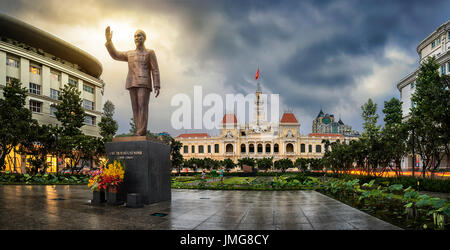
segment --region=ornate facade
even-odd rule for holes
[[[324,145],[321,140],[328,140],[331,142],[338,140],[343,141],[348,141],[356,139],[355,137],[347,137],[341,134],[334,134],[312,133],[306,136],[300,134],[300,124],[292,112],[284,112],[278,124],[272,124],[264,119],[263,103],[261,98],[262,92],[259,85],[256,92],[255,109],[255,116],[253,120],[250,124],[239,124],[235,114],[225,114],[221,122],[220,133],[218,136],[211,136],[206,133],[199,133],[181,134],[175,138],[183,144],[181,152],[185,159],[194,158],[210,158],[218,160],[231,159],[236,163],[238,159],[247,157],[256,158],[272,157],[276,160],[286,158],[293,160],[300,158],[321,158],[324,153]]]
[[[324,133],[329,134],[327,133],[341,134],[346,136],[355,137],[359,136],[359,132],[352,130],[352,127],[343,123],[343,121],[339,118],[339,122],[335,122],[335,119],[333,114],[324,114],[324,113],[321,108],[319,113],[316,118],[316,119],[313,120],[312,128],[312,132],[315,133]]]

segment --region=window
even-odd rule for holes
[[[195,153],[195,146],[193,144],[191,147],[191,153]]]
[[[241,153],[246,153],[246,145],[245,144],[241,144]]]
[[[257,149],[258,153],[262,153],[263,152],[263,148],[262,144],[258,144],[257,147]]]
[[[188,146],[183,146],[183,153],[187,154],[188,152]]]
[[[321,153],[321,145],[316,145],[316,153]]]
[[[293,144],[289,143],[286,145],[286,152],[289,153],[293,153],[294,152],[294,148]]]
[[[41,93],[41,86],[37,84],[31,83],[30,81],[29,86],[29,93],[36,94],[36,95],[40,95]]]
[[[438,46],[441,42],[440,38],[437,38],[437,44]]]
[[[53,72],[50,73],[51,80],[56,81],[58,81],[59,83],[60,79],[60,74]]]
[[[83,90],[89,93],[93,93],[92,94],[94,93],[94,88],[90,86],[86,85],[83,85]]]
[[[86,109],[90,110],[94,110],[94,102],[84,99],[83,100],[83,107]]]
[[[204,153],[204,146],[203,145],[199,145],[198,148],[198,152],[200,153]]]
[[[86,115],[84,121],[85,124],[90,125],[95,125],[95,118],[94,116]]]
[[[208,145],[207,147],[208,153],[211,153],[211,145]]]
[[[57,108],[55,106],[51,105],[50,106],[50,116],[55,117],[56,117],[56,114],[55,114],[57,110]]]
[[[415,102],[413,101],[411,101],[411,108],[414,108],[415,106]]]
[[[249,147],[249,153],[254,153],[255,152],[254,148],[254,144],[250,144]]]
[[[312,153],[312,145],[307,145],[309,146],[308,149],[309,152]]]
[[[41,112],[42,102],[39,102],[34,100],[30,100],[29,103],[29,107],[32,112],[36,112],[39,113]]]
[[[58,100],[59,95],[59,91],[54,89],[50,89],[50,98],[57,100]]]
[[[219,153],[219,144],[216,144],[215,143],[214,148],[215,153]]]
[[[12,77],[8,77],[7,75],[6,80],[6,86],[10,86],[10,85],[12,81],[13,80],[17,80],[18,82],[18,79]]]
[[[441,65],[441,74],[444,75],[446,74],[446,64],[442,64],[444,65]]]
[[[431,44],[431,47],[434,48],[435,46],[435,42],[434,40]]]
[[[266,144],[266,150],[265,148],[266,153],[270,153],[271,151],[271,145],[270,144]]]
[[[233,153],[233,145],[231,144],[227,144],[226,147],[226,153]]]
[[[300,147],[301,153],[304,153],[306,151],[305,146],[305,144],[302,144],[300,145],[301,149]]]
[[[30,66],[30,73],[37,75],[41,75],[41,69],[35,66]]]
[[[274,144],[274,153],[279,153],[279,148],[278,144]]]
[[[412,90],[415,86],[415,82],[413,81],[410,86],[410,87]]]
[[[69,78],[68,81],[69,84],[73,86],[77,86],[77,81],[73,79]]]
[[[19,60],[12,58],[7,57],[6,60],[6,65],[9,66],[17,68],[19,68],[19,64],[20,66]]]

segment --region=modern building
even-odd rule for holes
[[[265,116],[263,111],[261,94],[263,93],[259,85],[256,94],[254,120],[249,124],[240,124],[237,118],[234,114],[225,114],[221,122],[220,133],[218,136],[211,136],[207,133],[193,133],[181,134],[175,138],[183,144],[181,153],[185,159],[196,158],[210,158],[218,160],[231,159],[236,163],[238,159],[247,157],[254,158],[272,157],[276,160],[287,158],[294,160],[298,158],[321,158],[325,150],[323,140],[327,140],[333,142],[339,139],[342,142],[347,142],[358,139],[355,137],[347,137],[342,134],[324,133],[312,133],[308,135],[300,135],[300,124],[293,112],[284,112],[278,124],[272,124],[264,119]]]
[[[421,42],[418,44],[417,51],[419,58],[419,64],[423,63],[428,57],[434,56],[440,65],[439,74],[450,74],[450,20],[441,25]],[[415,70],[400,80],[397,84],[397,88],[400,93],[400,99],[402,102],[402,107],[403,121],[406,121],[411,115],[410,109],[415,105],[411,100],[412,95],[415,90],[416,80],[419,70],[419,66]],[[410,168],[413,166],[413,162],[421,164],[421,160],[417,159],[414,161],[412,155],[402,160],[402,168]],[[441,167],[447,167],[449,163],[448,156],[447,159],[444,158],[441,163]]]
[[[19,80],[28,92],[26,104],[32,112],[32,117],[42,124],[58,124],[55,114],[56,109],[54,105],[58,103],[58,96],[65,85],[70,84],[76,86],[81,93],[85,114],[85,124],[82,128],[83,134],[100,137],[97,123],[101,120],[104,83],[100,77],[102,70],[102,65],[96,58],[82,50],[50,34],[28,24],[0,13],[0,97],[3,97],[3,88],[14,78]]]
[[[351,137],[358,137],[359,135],[358,131],[352,130],[351,126],[344,124],[340,117],[338,122],[336,122],[333,114],[323,114],[325,113],[321,109],[317,116],[313,121],[312,126],[312,133],[333,134],[340,134]]]

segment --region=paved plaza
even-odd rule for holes
[[[89,200],[93,197],[87,186],[71,185],[41,186],[37,185],[2,185],[0,189],[0,229],[47,229],[51,230],[72,229],[153,229],[166,230],[170,229],[223,230],[237,229],[248,230],[256,229],[263,230],[282,230],[286,229],[303,230],[341,229],[346,230],[369,229],[390,230],[399,228],[319,193],[314,191],[221,191],[199,190],[172,190],[172,202],[166,202],[144,206],[143,208],[127,208],[123,206],[114,207],[106,205],[96,206],[90,205]],[[156,213],[168,214],[163,217],[152,215]]]

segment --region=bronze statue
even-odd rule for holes
[[[116,60],[128,62],[128,73],[126,83],[126,89],[128,89],[130,94],[134,120],[136,128],[136,136],[146,136],[148,118],[148,108],[150,96],[150,92],[152,91],[152,79],[155,92],[155,98],[158,97],[160,90],[160,78],[158,64],[154,50],[146,49],[144,43],[146,39],[146,34],[141,30],[137,30],[134,35],[134,39],[137,49],[124,52],[117,51],[111,41],[112,33],[109,26],[105,30],[106,41],[105,45],[112,58]]]

